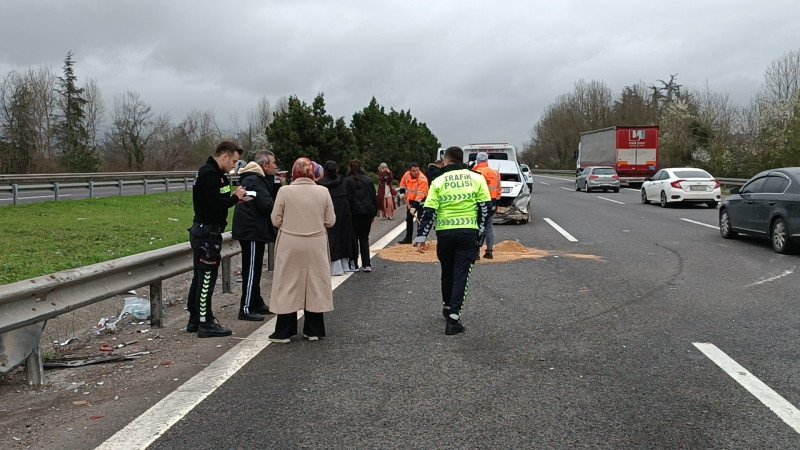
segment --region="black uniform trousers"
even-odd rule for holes
[[[478,240],[479,234],[477,229],[449,229],[447,230],[437,230],[437,256],[441,265],[441,285],[443,308],[449,308],[451,314],[459,315],[468,292],[469,278],[479,253]]]
[[[411,213],[410,209],[406,208],[406,234],[403,240],[408,241],[412,241],[412,237],[414,234],[414,228],[415,216]],[[421,214],[420,210],[417,214]]]
[[[369,244],[369,236],[371,229],[372,221],[375,217],[372,215],[352,215],[352,223],[354,232],[356,239],[355,241],[361,256],[361,267],[371,266]],[[356,256],[359,252],[355,252]]]
[[[260,283],[262,273],[265,248],[265,242],[242,240],[239,241],[242,251],[242,295],[240,301],[240,311],[246,314],[250,314],[253,309],[257,310],[266,305],[261,294]]]
[[[190,323],[212,323],[214,318],[212,311],[212,297],[218,275],[219,265],[221,261],[222,229],[215,226],[195,224],[189,229],[190,239],[190,244],[193,250],[193,265],[194,271],[187,301],[187,307],[190,314]]]

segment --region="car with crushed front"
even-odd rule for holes
[[[721,198],[721,184],[708,172],[699,168],[682,167],[678,168],[665,168],[656,172],[652,178],[646,178],[641,187],[641,203],[646,204],[653,202],[658,203],[661,207],[666,208],[672,204],[683,203],[698,203],[705,204],[710,208],[716,208]]]
[[[726,239],[734,239],[741,233],[770,239],[775,252],[783,254],[789,253],[800,239],[800,167],[789,167],[763,171],[752,178],[740,188],[733,188],[730,195],[723,200],[719,212],[719,227],[721,236]]]
[[[587,193],[595,189],[600,189],[604,192],[611,190],[614,192],[618,192],[620,188],[620,182],[619,177],[616,171],[613,167],[605,166],[589,166],[584,168],[578,175],[575,182],[575,190],[579,191],[583,188]]]
[[[496,159],[489,159],[488,163],[491,168],[499,172],[501,181],[501,196],[498,202],[493,222],[497,224],[510,223],[516,223],[521,224],[530,222],[531,214],[531,202],[532,196],[519,165],[516,161]]]

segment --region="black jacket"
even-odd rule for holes
[[[325,176],[317,184],[324,186],[329,190],[334,208],[336,221],[333,227],[327,229],[328,233],[331,261],[344,258],[352,258],[352,241],[354,238],[346,188],[343,176]]]
[[[221,170],[214,158],[210,156],[205,165],[199,169],[194,183],[193,190],[194,223],[214,225],[224,229],[227,224],[228,209],[237,204],[239,200],[237,196],[233,195],[233,189],[225,172]]]
[[[354,174],[346,178],[345,182],[350,210],[351,215],[365,215],[373,217],[377,215],[378,211],[378,206],[377,195],[374,184],[370,178],[363,174]]]
[[[269,218],[274,206],[274,202],[262,171],[254,162],[253,166],[249,165],[240,171],[239,184],[249,191],[254,191],[256,195],[253,201],[239,204],[235,207],[233,219],[232,235],[233,239],[250,241],[267,242],[270,236],[275,236]]]

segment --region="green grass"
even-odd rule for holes
[[[6,284],[52,273],[115,259],[188,241],[187,229],[191,226],[193,215],[191,192],[180,192],[126,197],[116,197],[70,201],[47,202],[0,208],[0,265],[3,269],[0,275],[0,284]],[[229,214],[229,223],[232,216],[232,210]]]

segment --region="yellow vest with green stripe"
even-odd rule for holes
[[[467,169],[459,169],[442,173],[432,182],[424,206],[437,210],[436,230],[459,229],[478,229],[477,210],[477,203],[491,201],[489,190],[485,178],[479,174]]]

